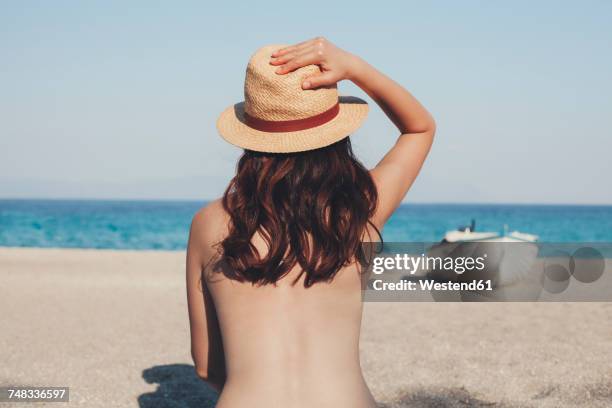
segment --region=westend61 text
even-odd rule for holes
[[[489,291],[493,290],[491,280],[474,280],[470,282],[436,282],[432,280],[419,280],[419,285],[413,281],[385,282],[379,279],[373,281],[372,288],[377,291],[414,291],[418,290],[429,291],[433,290],[438,291]]]

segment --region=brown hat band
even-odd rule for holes
[[[338,115],[340,108],[339,102],[337,103],[329,109],[319,114],[309,117],[295,120],[277,121],[272,121],[260,119],[249,115],[248,113],[244,112],[245,123],[250,127],[257,130],[265,132],[291,132],[304,130],[316,127],[324,124],[332,120]]]

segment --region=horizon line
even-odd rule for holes
[[[73,198],[65,197],[0,197],[0,201],[69,201],[76,202],[80,201],[87,202],[159,202],[208,203],[219,198],[210,199],[184,198],[115,198],[83,197]],[[611,207],[612,203],[593,203],[559,202],[504,202],[490,201],[492,202],[478,201],[471,202],[465,201],[411,201],[407,202],[402,202],[399,206],[420,205],[490,205],[539,206],[553,206],[596,207]]]

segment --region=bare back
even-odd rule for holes
[[[363,379],[359,359],[359,338],[362,313],[361,290],[361,275],[357,263],[342,269],[330,283],[319,283],[305,289],[302,279],[295,282],[300,270],[298,265],[275,285],[256,286],[248,282],[238,282],[227,277],[223,270],[228,265],[212,261],[204,269],[205,284],[214,303],[223,340],[227,377],[218,405],[219,408],[236,407],[376,407],[375,403]],[[217,213],[216,219],[228,219],[221,212],[220,204],[215,203],[205,211]],[[256,235],[253,242],[261,254],[265,254],[266,248],[262,239]],[[223,228],[222,222],[209,223],[208,228]],[[209,251],[215,251],[210,240]]]

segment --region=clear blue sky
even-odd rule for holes
[[[408,202],[612,203],[612,51],[612,1],[417,2],[305,2],[247,2],[3,1],[0,5],[0,197],[211,198],[218,196],[231,176],[240,150],[226,144],[216,135],[215,120],[221,109],[241,99],[245,65],[252,51],[267,43],[292,43],[321,34],[366,59],[412,91],[430,109],[438,123],[438,137],[424,171],[407,198]],[[374,165],[394,141],[397,132],[374,105],[366,125],[352,137],[357,152],[368,166]],[[341,93],[364,95],[351,84],[341,84]]]

